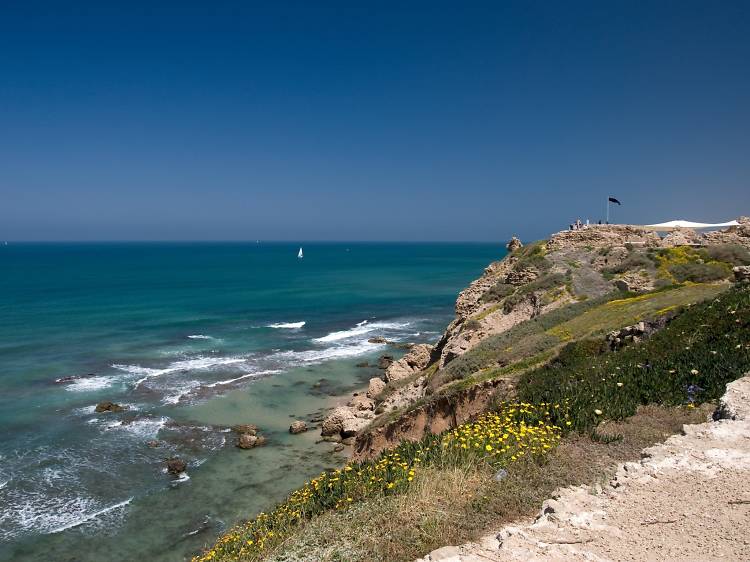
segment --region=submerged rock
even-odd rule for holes
[[[295,420],[289,427],[289,432],[292,434],[298,434],[304,432],[308,430],[307,424],[303,421],[299,420]]]
[[[240,434],[255,435],[258,430],[258,426],[254,424],[241,424],[232,426],[232,430],[236,433]]]
[[[383,369],[387,369],[391,364],[394,360],[393,356],[388,355],[384,355],[379,358],[378,363],[378,368]]]
[[[110,412],[121,412],[126,410],[127,408],[125,407],[110,401],[104,401],[97,404],[95,408],[95,412],[99,413]]]

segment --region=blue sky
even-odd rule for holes
[[[638,223],[681,218],[703,221],[727,220],[750,209],[750,3],[729,1],[433,2],[56,2],[19,2],[0,5],[0,240],[138,240],[191,239],[502,240],[514,234],[531,239],[565,227],[576,218],[602,219],[607,194],[622,200],[612,219]]]

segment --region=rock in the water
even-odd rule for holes
[[[236,433],[240,434],[257,435],[258,426],[254,424],[241,424],[232,426],[232,430]]]
[[[384,355],[379,358],[378,364],[378,368],[383,369],[387,369],[391,364],[394,360],[393,356],[388,355]]]
[[[298,434],[304,432],[308,430],[307,424],[303,421],[299,420],[295,420],[290,426],[288,431],[292,434]]]
[[[374,336],[376,337],[369,338],[368,341],[369,343],[378,344],[385,344],[389,343],[387,339],[381,336]]]
[[[333,451],[336,452],[340,452],[344,450],[345,448],[346,447],[342,444],[338,444],[334,447]]]
[[[146,442],[146,445],[151,448],[156,448],[160,446],[162,444],[157,440],[150,440]]]
[[[523,245],[520,240],[516,237],[514,235],[508,243],[507,243],[506,247],[509,253],[511,253],[518,249],[520,249]]]
[[[120,405],[110,401],[105,401],[97,404],[95,408],[95,412],[99,413],[108,412],[123,412],[127,408]]]
[[[255,435],[247,434],[248,433],[239,435],[236,446],[242,449],[251,449],[255,447],[263,445],[266,441],[264,437]]]
[[[187,467],[187,463],[183,460],[177,457],[174,457],[166,459],[167,470],[168,474],[177,475],[185,471]]]
[[[369,367],[369,364],[366,360],[365,362],[357,363],[355,366],[359,368],[365,368]]]
[[[381,393],[384,389],[386,385],[384,381],[378,377],[374,377],[369,380],[369,384],[368,389],[366,395],[370,398],[374,398]]]

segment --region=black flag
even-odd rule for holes
[[[610,202],[615,203],[619,205],[621,205],[620,201],[613,197],[609,197],[608,200]]]

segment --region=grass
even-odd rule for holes
[[[446,544],[459,544],[474,539],[516,519],[537,513],[542,501],[551,496],[558,487],[607,481],[613,474],[612,467],[619,462],[638,460],[641,450],[679,432],[683,424],[704,422],[710,409],[641,407],[635,416],[622,422],[606,424],[601,430],[604,435],[618,436],[617,440],[607,443],[592,440],[589,436],[570,435],[554,450],[535,462],[521,461],[510,465],[507,477],[500,482],[493,481],[494,469],[484,465],[444,468],[430,468],[421,472],[404,494],[363,502],[347,510],[327,513],[306,523],[298,532],[281,542],[268,553],[268,560],[276,562],[300,562],[310,560],[325,562],[410,561]]]
[[[334,511],[347,510],[352,506],[367,501],[382,502],[393,496],[405,493],[418,475],[431,470],[451,471],[474,470],[479,466],[489,470],[508,466],[517,461],[534,460],[548,453],[559,443],[563,429],[547,422],[562,405],[556,404],[537,404],[500,403],[497,410],[480,415],[472,422],[463,424],[440,435],[427,435],[419,443],[403,442],[393,450],[383,452],[376,460],[348,464],[341,469],[323,473],[303,485],[269,513],[262,513],[247,523],[236,527],[221,537],[213,547],[194,559],[195,562],[206,562],[216,560],[261,560],[270,548],[311,518]]]

